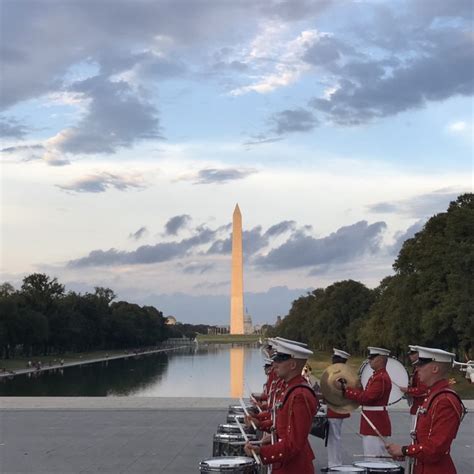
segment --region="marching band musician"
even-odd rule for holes
[[[410,408],[410,412],[412,420],[412,428],[416,419],[416,414],[419,407],[422,403],[427,393],[428,387],[420,381],[419,377],[417,364],[418,358],[418,351],[417,346],[409,345],[409,349],[408,356],[411,362],[413,367],[413,371],[410,378],[410,383],[409,387],[399,387],[402,392],[412,397],[413,402]]]
[[[388,358],[390,351],[384,348],[372,347],[368,347],[369,354],[368,359],[370,366],[373,370],[373,374],[368,381],[365,389],[347,388],[343,379],[340,381],[342,390],[345,397],[351,400],[357,401],[362,407],[362,412],[371,422],[382,436],[391,436],[391,425],[389,416],[386,407],[388,403],[392,385],[391,379],[386,369]],[[360,427],[360,434],[362,435],[364,455],[369,457],[386,455],[384,443],[380,437],[363,416],[361,416]]]
[[[418,346],[418,360],[417,364],[420,381],[428,386],[427,394],[418,410],[415,427],[413,433],[413,440],[411,445],[402,446],[395,444],[387,444],[387,450],[394,459],[400,460],[406,456],[414,459],[413,474],[456,474],[456,470],[450,455],[450,449],[452,442],[456,436],[459,426],[465,413],[465,409],[458,395],[449,386],[448,375],[454,359],[455,354],[438,349]]]
[[[301,374],[304,366],[309,355],[314,354],[309,350],[294,343],[278,341],[277,351],[273,358],[276,374],[285,382],[285,387],[275,407],[274,434],[275,442],[271,444],[264,444],[260,446],[254,446],[249,443],[245,444],[245,451],[248,455],[252,455],[252,450],[260,455],[263,463],[272,465],[272,473],[277,474],[314,474],[313,460],[314,456],[308,440],[313,418],[319,406],[315,393]]]
[[[330,468],[341,465],[343,464],[342,455],[342,427],[343,419],[350,417],[350,413],[344,414],[336,413],[328,407],[327,412],[327,416],[329,424],[329,428],[327,441],[328,467]],[[339,349],[333,348],[332,364],[341,363],[345,364],[349,358],[351,354]]]

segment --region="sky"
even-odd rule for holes
[[[471,0],[129,0],[0,0],[1,280],[19,287],[24,276],[38,271],[57,278],[69,290],[87,292],[100,285],[114,289],[119,299],[154,306],[182,322],[228,324],[230,307],[230,222],[237,202],[243,215],[245,304],[255,323],[273,323],[278,315],[286,315],[294,298],[344,279],[357,279],[373,289],[388,274],[404,240],[421,230],[428,217],[443,211],[460,193],[473,192],[473,95],[474,88],[473,5]]]

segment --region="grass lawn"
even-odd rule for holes
[[[474,384],[470,384],[465,377],[465,374],[454,368],[451,373],[451,377],[455,379],[456,383],[451,387],[464,399],[474,399]],[[323,372],[327,366],[331,364],[331,355],[323,352],[315,352],[313,357],[308,361],[312,368],[312,372],[319,380]],[[365,357],[359,356],[354,356],[349,359],[348,363],[355,371],[357,373],[362,363],[365,359]],[[408,368],[408,372],[410,373],[412,369]]]

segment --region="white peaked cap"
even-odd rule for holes
[[[421,346],[416,346],[418,350],[420,360],[421,359],[430,359],[435,362],[452,363],[455,357],[455,354],[440,349],[423,347]]]
[[[390,350],[384,348],[376,347],[372,347],[370,346],[367,348],[369,352],[369,355],[376,355],[389,356],[390,354]]]
[[[408,345],[408,346],[410,350],[411,351],[418,352],[418,347],[420,346],[412,345]]]
[[[348,359],[350,356],[350,354],[349,353],[339,349],[333,348],[333,355],[344,359]]]
[[[305,343],[299,342],[300,341],[295,341],[279,337],[274,338],[277,342],[278,344],[278,341],[289,343],[297,345],[301,347],[307,348],[309,346]]]
[[[289,355],[293,358],[298,359],[302,359],[306,360],[309,356],[313,355],[313,351],[301,346],[296,344],[292,342],[286,342],[279,340],[277,348],[277,354],[275,355],[281,354],[285,354]]]

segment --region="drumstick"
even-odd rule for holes
[[[250,418],[249,412],[248,411],[242,399],[243,398],[239,398],[239,400],[240,404],[243,409],[244,412],[246,416]],[[251,421],[251,424],[255,431],[257,431],[257,428],[253,420],[249,420]]]
[[[248,442],[244,441],[244,442],[237,441],[235,442],[229,442],[230,445],[234,445],[236,446],[240,445],[244,445]],[[253,441],[249,441],[250,444],[255,445],[259,445],[263,443],[263,441],[261,440],[257,440]]]
[[[255,405],[257,408],[260,414],[262,411],[262,410],[258,404],[258,403],[254,396],[250,393],[250,398],[255,404]]]
[[[236,419],[235,420],[246,442],[249,442],[249,439],[242,426],[236,417]],[[259,456],[258,455],[255,451],[251,450],[254,458],[257,463],[257,464],[261,465],[261,461]]]
[[[249,397],[254,403],[260,413],[262,412],[262,410],[258,404],[257,400],[255,398],[252,394],[252,392],[246,380],[244,380],[245,385],[249,393]]]
[[[366,420],[369,425],[377,435],[384,443],[384,445],[387,445],[387,441],[386,440],[372,422],[362,410],[361,413],[361,414],[365,420]]]

